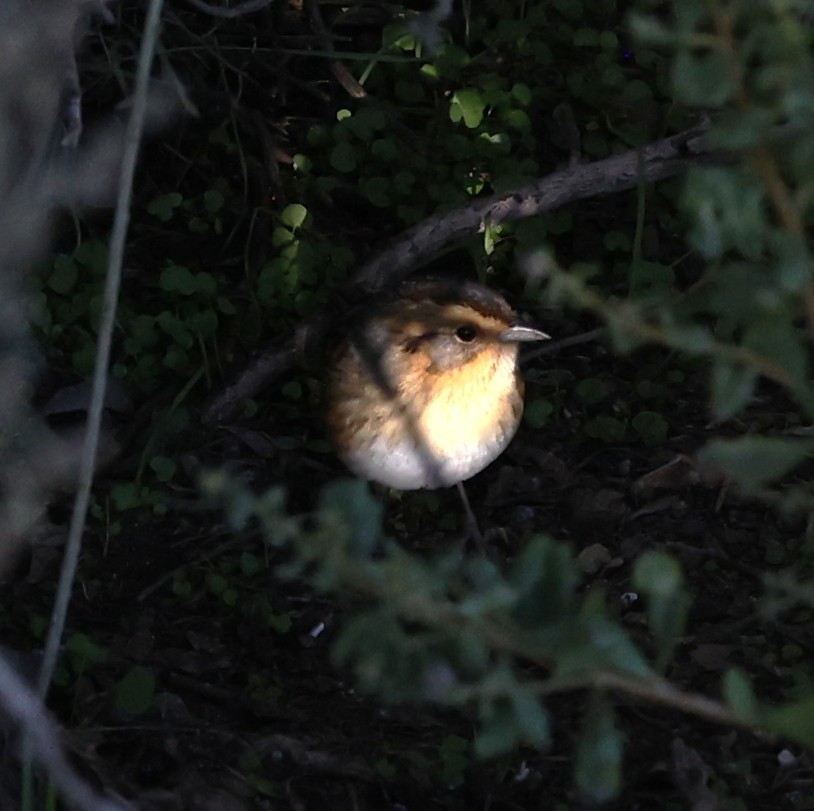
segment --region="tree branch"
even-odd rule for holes
[[[220,7],[214,6],[201,0],[187,0],[188,3],[198,10],[212,16],[228,19],[233,19],[245,15],[259,11],[271,4],[274,0],[248,0],[234,7]]]
[[[21,728],[36,758],[67,798],[84,811],[124,811],[125,806],[97,794],[71,767],[60,743],[60,730],[47,714],[42,703],[34,691],[26,684],[4,657],[0,655],[0,706]]]
[[[577,201],[606,195],[633,188],[640,182],[656,182],[682,173],[692,165],[723,161],[729,154],[712,148],[703,137],[706,128],[695,128],[634,150],[595,162],[579,165],[550,174],[514,191],[476,200],[472,204],[430,217],[402,234],[392,244],[363,265],[352,281],[371,291],[376,291],[407,274],[413,266],[450,243],[482,230],[486,226],[527,218],[552,211]]]
[[[688,130],[638,149],[595,162],[576,166],[550,174],[516,190],[474,200],[471,204],[431,216],[407,231],[365,263],[352,278],[351,285],[369,292],[378,291],[406,276],[415,265],[451,243],[483,230],[484,226],[522,219],[549,212],[576,201],[615,193],[635,187],[640,182],[654,182],[678,175],[695,165],[730,160],[730,154],[713,148],[704,137],[707,126]],[[326,318],[322,315],[303,325],[284,345],[265,349],[227,388],[217,393],[204,407],[202,418],[205,424],[212,425],[232,419],[237,412],[240,402],[255,395],[294,364],[297,348],[313,333],[319,333]]]

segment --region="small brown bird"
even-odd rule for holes
[[[479,284],[440,278],[404,281],[393,296],[361,315],[350,331],[347,342],[339,350],[330,369],[326,421],[332,439],[342,459],[356,475],[399,489],[437,488],[457,484],[475,475],[500,455],[515,434],[522,416],[524,384],[518,368],[519,343],[549,339],[543,331],[517,323],[516,315],[501,295]]]

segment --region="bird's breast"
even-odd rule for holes
[[[405,375],[396,397],[378,397],[374,408],[369,408],[370,430],[358,432],[354,441],[346,443],[342,455],[349,467],[359,475],[399,489],[415,489],[448,486],[473,476],[493,461],[507,446],[517,430],[522,413],[522,381],[517,371],[515,352],[487,353],[462,367],[440,374],[422,376],[420,388]]]

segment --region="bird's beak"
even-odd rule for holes
[[[551,339],[549,335],[536,328],[525,326],[516,325],[508,328],[499,333],[498,340],[503,343],[518,342],[531,342]]]

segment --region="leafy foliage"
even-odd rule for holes
[[[804,475],[812,441],[800,428],[814,417],[810,354],[814,294],[810,241],[814,91],[810,44],[797,4],[683,1],[671,17],[660,3],[641,0],[627,25],[614,1],[574,0],[515,4],[488,0],[464,6],[432,52],[403,14],[382,26],[369,50],[342,54],[367,97],[320,96],[331,53],[297,53],[263,30],[252,30],[249,51],[275,76],[293,76],[303,95],[279,102],[254,75],[245,85],[242,46],[219,40],[218,88],[230,104],[202,110],[202,120],[150,157],[156,169],[138,192],[112,372],[142,402],[141,423],[129,438],[129,456],[97,492],[94,515],[105,542],[143,519],[170,515],[192,483],[186,450],[198,432],[193,408],[269,337],[279,341],[332,300],[359,262],[387,238],[435,213],[517,186],[554,170],[634,148],[713,111],[709,137],[737,158],[721,165],[698,167],[681,183],[645,188],[600,210],[574,206],[518,223],[488,223],[464,245],[471,264],[539,314],[546,303],[562,310],[563,330],[576,329],[587,311],[604,319],[617,350],[634,356],[596,368],[532,368],[528,374],[526,425],[551,437],[573,423],[584,458],[630,444],[649,460],[684,426],[673,407],[706,369],[711,412],[728,433],[750,434],[711,441],[699,456],[702,467],[783,508],[811,510],[811,487]],[[437,776],[449,787],[461,786],[475,758],[499,758],[519,747],[546,748],[556,732],[552,697],[586,690],[573,762],[574,781],[583,799],[600,804],[620,795],[624,738],[613,698],[618,693],[812,746],[810,663],[801,649],[784,648],[798,687],[772,703],[746,666],[722,671],[723,703],[678,689],[670,682],[675,652],[687,630],[692,576],[662,549],[642,554],[631,573],[648,631],[635,634],[619,621],[601,589],[584,592],[575,551],[541,533],[523,539],[506,570],[451,549],[420,558],[387,539],[382,505],[359,482],[329,482],[308,413],[317,408],[314,383],[303,373],[245,410],[262,428],[233,434],[265,458],[256,479],[284,481],[293,492],[290,513],[281,487],[260,496],[221,477],[209,481],[239,533],[257,518],[280,558],[275,576],[309,583],[349,611],[333,648],[334,663],[365,690],[389,701],[454,709],[475,722],[474,736],[448,735],[433,742]],[[72,380],[87,376],[92,361],[106,257],[104,223],[79,222],[76,240],[42,268],[30,315],[49,362]],[[170,574],[168,604],[200,604],[224,617],[248,619],[269,636],[290,634],[294,620],[267,595],[266,560],[246,550]],[[150,713],[160,698],[153,669],[109,662],[106,648],[79,632],[70,639],[59,684],[81,697],[95,676],[108,683],[116,710],[131,717]],[[788,573],[767,578],[766,618],[812,607],[811,584]],[[199,51],[210,32],[177,30],[167,57],[206,87]],[[793,399],[787,426],[755,412],[767,383]],[[254,672],[246,689],[260,707],[277,706],[282,688]],[[435,529],[451,524],[436,495],[409,497]],[[257,793],[278,799],[280,792],[254,762],[248,778]],[[110,76],[128,75],[127,60],[116,47],[105,53]],[[385,779],[396,770],[385,748],[375,768]],[[236,457],[234,443],[209,452],[209,462]],[[307,473],[292,472],[289,455],[309,455]],[[767,562],[790,562],[767,541]],[[274,119],[273,126],[252,121],[251,107]],[[39,612],[27,624],[38,639],[44,622]],[[670,367],[647,343],[672,351]]]
[[[474,749],[479,758],[494,757],[523,744],[541,747],[550,740],[550,724],[543,697],[572,689],[592,689],[575,764],[575,781],[585,797],[602,803],[619,793],[623,741],[604,691],[609,687],[721,720],[774,731],[808,746],[812,729],[810,716],[801,714],[808,697],[780,709],[761,704],[740,670],[727,672],[723,688],[731,708],[677,690],[655,672],[665,666],[679,636],[684,632],[689,600],[680,571],[672,557],[657,552],[639,559],[633,581],[648,599],[648,622],[656,644],[656,660],[652,666],[595,595],[577,599],[573,562],[567,547],[544,537],[533,538],[505,576],[484,559],[461,556],[457,551],[423,561],[381,537],[381,508],[360,481],[336,482],[329,487],[316,527],[288,515],[279,490],[255,498],[224,476],[212,473],[203,484],[206,492],[229,509],[238,532],[253,515],[260,521],[269,543],[289,550],[293,557],[279,573],[290,578],[310,569],[314,585],[337,596],[351,591],[366,602],[343,627],[333,650],[337,666],[352,669],[359,685],[391,702],[427,702],[476,710],[479,726]],[[544,680],[529,663],[550,673]]]

